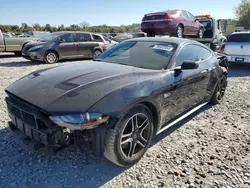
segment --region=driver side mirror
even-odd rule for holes
[[[185,60],[181,66],[181,70],[183,70],[196,69],[200,66],[199,65],[197,62],[188,60],[186,62]]]

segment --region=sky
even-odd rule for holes
[[[84,21],[88,23],[92,26],[105,24],[115,26],[124,24],[125,25],[129,25],[135,23],[140,23],[144,14],[154,12],[171,9],[183,9],[189,11],[195,15],[202,14],[210,14],[217,19],[228,18],[235,18],[233,7],[239,4],[240,0],[22,0],[24,1],[16,0],[1,0],[0,5],[0,24],[15,24],[19,25],[22,23],[26,23],[30,25],[38,22],[40,25],[44,25],[48,23],[53,26],[57,26],[61,24],[68,26],[72,24],[79,24]]]

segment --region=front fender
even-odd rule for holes
[[[136,84],[121,88],[107,95],[100,100],[91,107],[88,111],[91,112],[100,112],[104,114],[109,114],[113,116],[119,117],[120,114],[128,110],[137,104],[143,102],[148,102],[154,105],[156,109],[160,109],[159,108],[156,101],[152,98],[152,95],[153,87],[150,87],[149,83],[136,83]]]

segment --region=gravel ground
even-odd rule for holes
[[[82,146],[72,146],[60,151],[54,155],[50,155],[43,150],[35,151],[29,151],[19,147],[7,126],[8,117],[4,100],[5,95],[4,88],[17,79],[33,71],[54,65],[39,64],[9,55],[0,55],[0,170],[0,187],[50,187],[54,188],[61,187],[115,187],[170,187],[168,188],[200,187],[209,188],[250,187],[250,97],[250,67],[234,67],[230,69],[228,87],[223,105],[211,106],[208,105],[192,116],[158,136],[148,151],[140,162],[134,166],[128,169],[120,168],[110,163],[104,159],[98,159],[94,156],[91,148],[86,145]]]

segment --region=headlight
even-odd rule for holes
[[[29,49],[32,50],[38,49],[43,47],[43,45],[37,45],[39,46],[35,46],[31,48]]]
[[[68,128],[71,130],[79,130],[90,129],[94,128],[98,125],[105,122],[109,119],[109,116],[101,114],[102,113],[90,113],[86,112],[88,113],[73,114],[71,115],[53,116],[48,117],[59,126]]]

